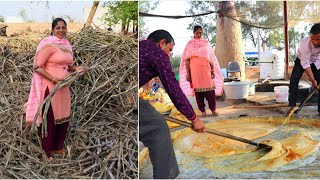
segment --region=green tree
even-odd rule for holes
[[[241,21],[241,30],[243,39],[247,39],[251,41],[255,47],[258,45],[258,38],[260,39],[260,43],[279,48],[280,44],[284,42],[283,15],[283,1],[235,1],[235,7],[238,15],[236,18]],[[318,18],[318,10],[320,10],[320,2],[312,1],[288,1],[288,16],[289,20],[296,20],[301,22],[305,19],[313,20]],[[202,16],[193,18],[193,22],[189,25],[188,29],[192,29],[194,25],[200,25],[205,24],[204,31],[204,38],[208,38],[215,45],[215,36],[216,26],[215,22],[217,13],[212,15]],[[217,11],[216,7],[218,7],[218,2],[210,1],[189,1],[190,8],[185,14],[196,14],[211,11]],[[289,47],[291,56],[290,60],[294,60],[296,55],[297,43],[307,34],[295,31],[291,28],[289,31]],[[258,30],[256,26],[261,27],[258,34]],[[307,27],[306,32],[309,30]]]
[[[236,1],[235,6],[238,16],[237,18],[242,22],[241,27],[242,35],[243,39],[250,39],[255,46],[257,45],[257,39],[258,37],[257,30],[254,26],[264,25],[267,26],[273,26],[277,25],[281,26],[283,22],[282,7],[283,2],[261,1]],[[193,22],[189,25],[188,29],[192,29],[196,25],[203,25],[204,33],[204,38],[206,38],[213,44],[217,43],[215,39],[216,23],[216,18],[217,14],[210,14],[212,15],[201,16],[193,18]],[[190,8],[187,12],[188,15],[201,13],[211,11],[217,11],[218,3],[217,1],[189,1]],[[261,42],[265,43],[267,42],[270,31],[269,29],[260,29],[259,37],[262,41]],[[251,24],[251,26],[246,24],[246,23]]]
[[[0,15],[0,22],[4,22],[3,23],[5,22],[4,17],[5,16]]]
[[[171,64],[173,69],[176,71],[179,69],[180,65],[181,56],[173,56],[171,59]]]
[[[19,13],[19,15],[23,20],[25,22],[33,22],[33,20],[29,18],[27,14],[25,9],[20,9],[18,15]]]
[[[278,47],[279,43],[284,43],[284,32],[283,27],[284,15],[283,17],[284,6],[282,1],[240,1],[238,4],[238,11],[242,12],[246,12],[243,17],[241,15],[241,20],[253,25],[259,26],[266,27],[266,28],[260,28],[260,35],[261,43],[265,43],[270,46]],[[291,25],[294,25],[294,22],[301,22],[305,20],[311,20],[318,19],[318,13],[317,13],[320,8],[320,2],[312,1],[288,1],[288,18]],[[258,37],[257,30],[255,27],[244,24],[242,24],[242,32],[243,38],[247,38],[251,40],[255,46],[257,42]],[[289,29],[289,40],[290,48],[293,47],[293,40],[304,34],[294,32],[292,28],[291,33]],[[266,29],[268,27],[273,29]],[[273,27],[280,27],[278,28],[271,28]]]
[[[239,14],[243,14],[239,20],[243,22],[241,25],[242,35],[244,39],[250,39],[254,46],[258,46],[258,38],[260,39],[262,44],[268,44],[269,36],[273,30],[268,28],[279,27],[283,26],[283,2],[275,1],[241,1],[236,5],[238,10]],[[259,29],[259,34],[257,33],[258,29],[253,26],[264,27]]]
[[[52,21],[56,19],[57,17],[56,18],[53,14],[51,17],[51,19]]]
[[[104,6],[109,8],[109,11],[103,17],[103,19],[107,22],[105,23],[109,26],[115,25],[121,23],[122,27],[121,30],[124,34],[128,34],[130,24],[132,23],[133,25],[133,29],[134,31],[137,26],[138,20],[138,1],[109,1],[104,3]]]
[[[139,4],[139,11],[142,12],[148,13],[149,12],[152,10],[153,10],[159,5],[159,1],[140,1]],[[144,17],[139,17],[139,38],[142,39],[146,39],[148,34],[145,32],[148,32],[145,21],[146,21]]]
[[[172,68],[175,74],[176,80],[179,81],[179,71],[181,56],[173,56],[170,61],[171,61]]]
[[[269,47],[275,47],[276,49],[283,48],[282,46],[281,48],[281,44],[285,43],[284,42],[284,30],[282,28],[279,28],[271,30],[266,44]]]
[[[305,25],[302,32],[295,30],[295,28],[290,28],[288,32],[289,36],[289,61],[294,62],[294,61],[296,58],[297,54],[297,50],[299,47],[301,40],[308,35],[308,32],[310,28],[310,25]]]
[[[216,14],[211,14],[209,15],[204,16],[192,17],[193,21],[190,25],[189,23],[188,29],[193,30],[194,25],[201,25],[203,29],[203,38],[208,39],[211,43],[215,45],[216,43],[216,31],[215,18]],[[190,9],[185,13],[188,15],[198,14],[201,13],[211,11],[215,11],[218,4],[218,1],[189,1]],[[192,35],[189,36],[192,37]]]

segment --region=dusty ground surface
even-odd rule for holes
[[[213,121],[221,119],[234,118],[244,116],[275,116],[275,115],[279,116],[283,116],[285,115],[280,112],[272,111],[272,110],[265,108],[266,109],[261,108],[257,108],[251,109],[253,108],[247,108],[235,109],[234,106],[243,106],[241,107],[247,106],[251,106],[254,104],[250,102],[245,100],[227,100],[229,99],[223,100],[218,98],[217,101],[217,110],[215,110],[219,113],[219,117],[214,117],[210,116],[210,112],[208,109],[207,101],[206,104],[207,117],[205,118],[200,117],[200,119],[207,123],[213,122]],[[188,98],[192,105],[194,109],[198,109],[196,102],[195,97],[190,97]],[[261,96],[256,94],[257,95],[254,96],[259,97]],[[173,131],[176,129],[172,129]]]

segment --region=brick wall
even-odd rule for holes
[[[249,79],[259,79],[260,77],[260,66],[247,66],[246,69],[246,78]],[[308,80],[308,78],[306,74],[307,73],[304,73],[301,79],[304,80]],[[293,66],[289,66],[289,77],[290,77],[292,72]]]

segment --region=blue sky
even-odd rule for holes
[[[48,1],[49,8],[46,7],[46,1],[4,1],[0,0],[0,15],[4,17],[5,21],[17,19],[15,17],[20,18],[18,11],[25,10],[27,17],[32,20],[36,22],[51,22],[52,16],[59,17],[66,15],[68,15],[75,19],[78,22],[83,20],[83,8],[88,6],[92,6],[93,1],[70,1],[72,0],[66,1]],[[101,0],[100,5],[104,4]]]

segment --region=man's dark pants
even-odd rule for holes
[[[154,107],[145,100],[139,98],[139,140],[143,142],[143,143],[149,150],[149,154],[153,167],[153,178],[158,179],[172,179],[178,176],[179,171],[172,143],[168,126],[163,115],[156,111]]]
[[[296,104],[298,96],[298,85],[301,78],[304,72],[305,71],[301,65],[300,60],[298,57],[295,61],[295,64],[293,69],[292,74],[290,78],[289,95],[289,106],[292,107],[296,106]],[[311,69],[314,76],[319,85],[320,81],[320,73],[319,71],[314,64],[311,64]],[[318,98],[318,111],[320,114],[320,95]]]

